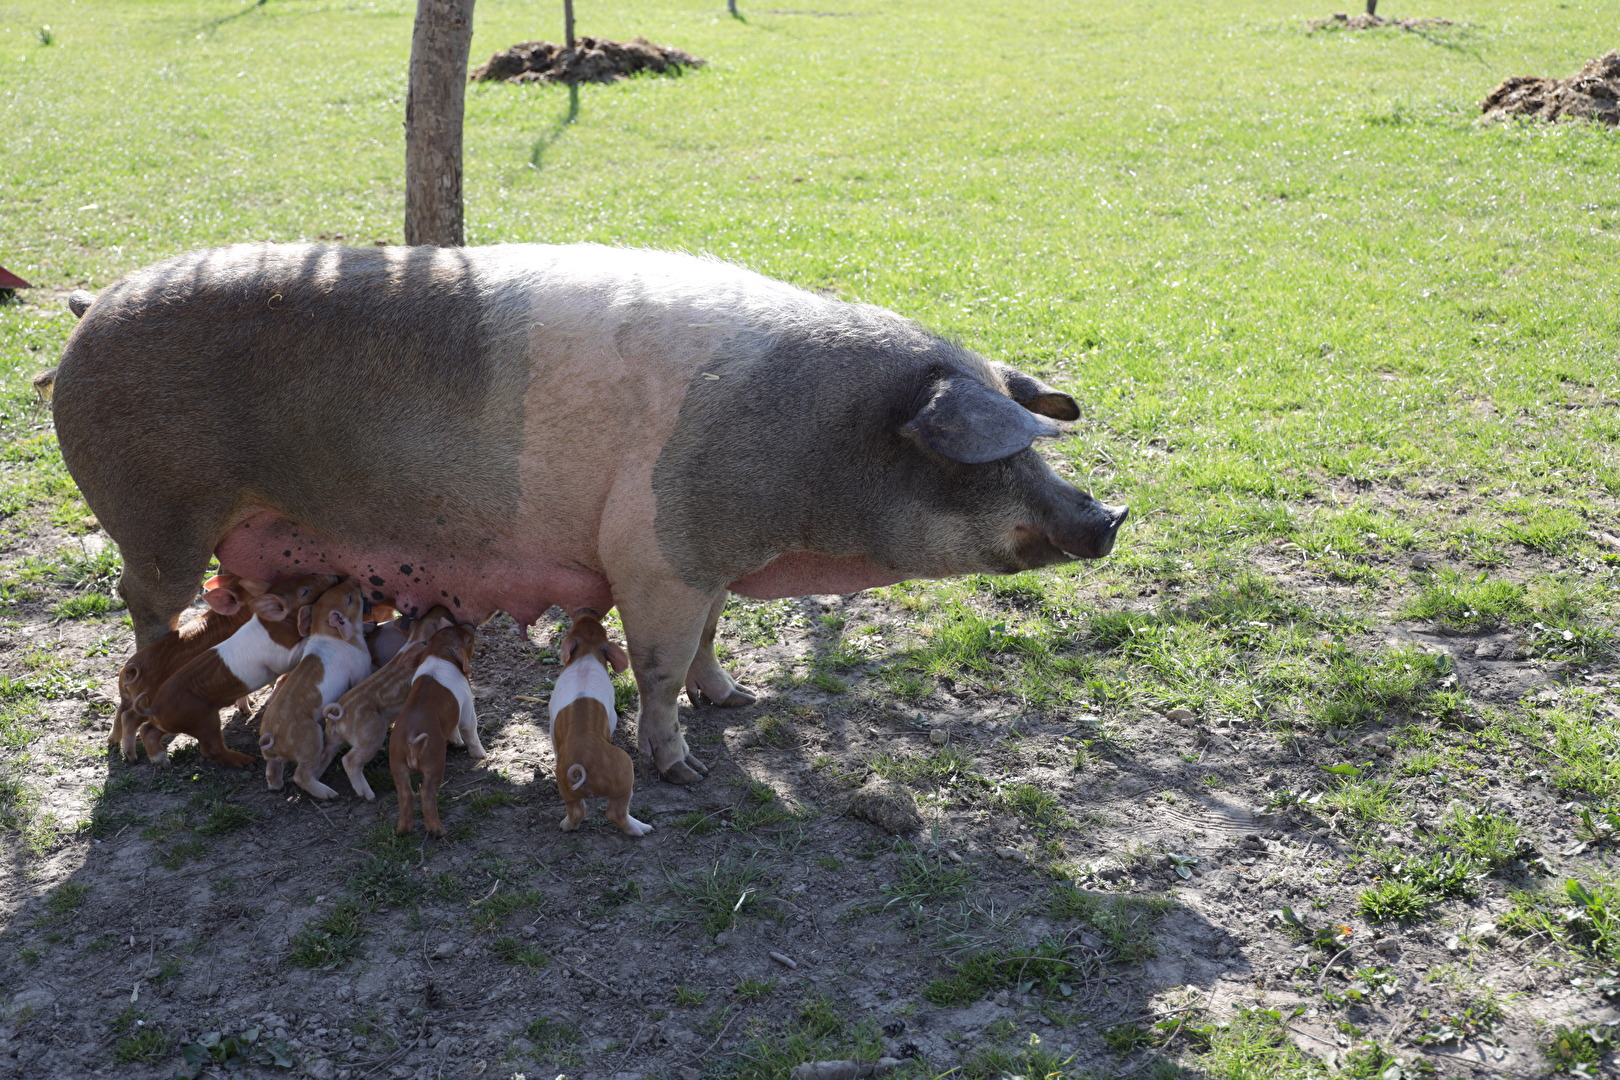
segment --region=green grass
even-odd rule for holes
[[[748,1028],[745,1043],[734,1056],[715,1071],[726,1080],[777,1080],[788,1075],[793,1066],[806,1062],[847,1059],[871,1061],[882,1055],[885,1045],[876,1025],[870,1019],[852,1023],[838,1003],[818,995],[811,995],[800,1000],[782,1023],[774,1024],[757,1020]]]
[[[993,947],[971,951],[947,962],[945,974],[930,981],[921,988],[921,996],[932,1004],[943,1007],[964,1005],[976,1000],[992,989],[1025,985],[1036,986],[1051,997],[1069,997],[1074,985],[1101,974],[1102,965],[1095,957],[1054,941],[1047,941],[1033,946]]]
[[[364,923],[365,909],[355,898],[343,898],[293,936],[288,961],[294,966],[314,969],[329,970],[339,967],[361,955],[366,932]]]
[[[705,869],[678,876],[668,875],[668,885],[676,900],[674,907],[657,916],[664,921],[696,923],[708,937],[734,926],[740,919],[750,916],[775,917],[775,910],[769,906],[771,880],[764,866],[752,859],[741,861],[727,859],[715,862]]]

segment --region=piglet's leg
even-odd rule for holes
[[[437,796],[443,776],[443,767],[442,762],[437,769],[430,764],[424,771],[420,793],[425,826],[428,833],[435,836],[445,836],[445,830],[439,819]]]
[[[708,767],[690,752],[678,724],[678,698],[686,674],[697,651],[704,624],[715,599],[675,581],[658,581],[647,587],[614,585],[639,691],[638,743],[642,757],[650,757],[666,781],[687,784],[696,782],[709,772]]]
[[[375,755],[377,747],[364,748],[356,746],[344,755],[343,767],[356,794],[369,802],[375,801],[376,796],[364,774],[364,767]]]
[[[301,762],[295,770],[293,778],[296,783],[307,792],[316,798],[325,800],[336,798],[339,793],[319,780],[320,773],[315,772],[315,762]]]
[[[138,735],[151,763],[155,766],[167,766],[169,762],[166,747],[167,743],[164,732],[149,722],[144,722],[139,726]]]
[[[565,815],[560,824],[561,830],[566,832],[576,830],[584,818],[586,806],[583,800],[568,801],[565,797]]]
[[[629,796],[618,799],[609,799],[606,808],[606,815],[617,827],[630,836],[639,837],[651,832],[653,827],[628,815]]]
[[[722,592],[713,602],[708,612],[696,653],[687,673],[685,686],[688,698],[694,706],[699,704],[700,696],[721,707],[739,707],[754,703],[755,696],[735,683],[730,674],[721,667],[715,654],[714,645],[718,622],[727,603],[728,593]]]
[[[278,757],[266,756],[265,772],[267,785],[270,790],[281,790],[284,786],[284,780],[285,760]]]
[[[411,832],[414,824],[410,771],[403,761],[391,762],[391,770],[398,798],[398,815],[396,831],[402,834]]]
[[[462,708],[458,722],[458,731],[467,748],[470,757],[474,759],[482,759],[488,756],[480,741],[477,728],[477,719],[475,707],[470,701]]]

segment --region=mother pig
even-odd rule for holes
[[[65,463],[126,562],[120,585],[141,647],[172,629],[215,552],[226,571],[257,578],[313,569],[355,576],[406,613],[443,603],[471,622],[502,608],[527,625],[550,607],[620,609],[640,694],[639,746],[667,779],[692,783],[708,770],[688,749],[676,719],[680,687],[726,706],[752,701],[717,664],[712,638],[729,590],[758,599],[853,590],[918,577],[1011,572],[1107,554],[1127,510],[1098,502],[1059,478],[1030,447],[1079,412],[1070,396],[945,340],[886,310],[823,298],[721,262],[679,254],[578,245],[449,249],[250,244],[189,254],[130,274],[97,297],[68,342],[57,372],[53,409]]]

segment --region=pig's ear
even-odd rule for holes
[[[280,621],[286,618],[289,612],[286,603],[280,595],[266,593],[255,597],[250,602],[250,606],[257,616],[267,621]]]
[[[204,600],[211,609],[219,614],[229,616],[234,615],[242,608],[242,600],[234,587],[216,584],[220,579],[215,578],[208,583],[215,586],[206,590]]]
[[[341,611],[334,610],[329,613],[329,624],[338,629],[344,641],[351,641],[354,636],[354,626],[347,616]]]
[[[565,638],[559,649],[559,662],[561,666],[565,667],[570,663],[578,649],[579,639],[571,634]]]
[[[1077,404],[1072,397],[1023,372],[1004,364],[993,362],[991,366],[1004,378],[1010,397],[1029,411],[1062,421],[1073,421],[1079,418],[1080,412]]]
[[[936,384],[933,396],[907,425],[934,451],[959,462],[975,464],[1003,459],[1028,448],[1035,438],[1059,434],[1059,429],[1051,421],[1038,417],[1010,398],[975,380],[960,376],[945,379]]]
[[[307,605],[299,608],[297,616],[297,627],[300,637],[308,637],[312,628],[312,605]]]
[[[610,664],[614,672],[623,672],[629,666],[629,659],[624,650],[614,642],[606,641],[601,648],[601,652],[605,661]]]

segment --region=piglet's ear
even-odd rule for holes
[[[1048,385],[1039,379],[999,362],[990,364],[1004,380],[1010,397],[1029,411],[1063,421],[1073,421],[1079,418],[1080,412],[1077,404],[1071,396]]]
[[[297,627],[300,637],[306,637],[310,634],[312,627],[312,606],[308,605],[299,608],[297,616]]]
[[[255,597],[250,601],[249,605],[256,615],[266,621],[280,621],[286,618],[289,613],[287,606],[282,597],[274,594],[264,594]]]
[[[559,659],[561,666],[565,667],[571,662],[579,647],[579,640],[572,635],[568,635],[564,640],[559,649]]]
[[[205,592],[204,600],[212,610],[222,615],[231,616],[241,610],[242,600],[233,588],[225,587],[214,587]]]
[[[930,449],[957,462],[976,464],[1003,459],[1027,449],[1035,438],[1059,434],[1055,424],[1032,413],[1010,398],[978,381],[962,376],[953,376],[936,383],[933,395],[906,427],[915,432]]]
[[[614,642],[609,641],[604,643],[601,649],[602,657],[612,668],[616,672],[623,672],[629,666],[629,659],[624,650]]]
[[[340,634],[345,641],[351,641],[354,636],[354,625],[342,611],[332,610],[329,614],[329,624],[339,630]]]
[[[271,587],[270,583],[261,579],[247,578],[236,579],[236,587],[240,594],[249,598],[258,596],[267,593]]]

